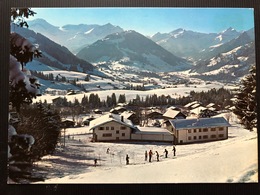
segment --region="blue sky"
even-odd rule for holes
[[[250,8],[32,8],[37,14],[29,19],[43,18],[54,26],[58,26],[60,27],[67,24],[96,24],[103,25],[107,23],[110,23],[114,25],[119,26],[125,30],[134,30],[145,35],[152,35],[158,32],[167,33],[172,31],[178,28],[182,28],[199,32],[203,32],[207,33],[214,32],[218,33],[230,27],[232,27],[239,31],[246,30],[254,27],[254,10]]]

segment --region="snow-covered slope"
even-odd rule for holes
[[[60,45],[51,40],[39,33],[35,33],[35,32],[29,29],[23,28],[18,27],[18,26],[13,25],[11,26],[11,30],[17,33],[31,41],[34,44],[38,45],[39,49],[42,53],[42,57],[38,58],[34,60],[46,65],[65,70],[75,70],[83,72],[92,71],[94,69],[93,65],[88,62],[78,58],[70,52],[67,48]]]
[[[103,39],[96,42],[80,51],[77,56],[81,58],[89,61],[93,63],[97,63],[104,62],[108,64],[112,62],[119,62],[123,65],[137,68],[140,70],[146,70],[155,72],[174,71],[186,70],[192,66],[185,60],[175,56],[152,41],[139,33],[134,31],[125,31],[121,33],[117,33],[109,35]]]
[[[235,42],[236,47],[229,51],[227,48],[227,52],[220,53],[214,57],[208,60],[201,61],[195,66],[191,69],[190,73],[194,73],[198,75],[196,77],[208,80],[216,80],[233,81],[238,80],[246,74],[247,74],[250,68],[255,62],[255,44],[252,42],[241,46]],[[241,37],[240,37],[235,40],[239,41]]]
[[[224,52],[224,47],[218,50],[215,48],[220,48],[223,44],[227,43],[237,38],[243,33],[249,34],[250,40],[246,39],[244,44],[254,40],[254,31],[255,30],[251,29],[245,32],[239,32],[231,27],[219,33],[201,33],[183,29],[178,29],[168,33],[160,34],[162,33],[157,33],[151,37],[152,40],[174,54],[178,56],[193,59],[193,60],[206,59],[215,55],[219,53],[216,52]],[[235,48],[231,48],[233,43],[231,42],[229,48],[230,50]],[[209,56],[208,53],[212,53]]]
[[[67,133],[75,138],[66,141],[66,148],[62,151],[57,151],[55,155],[46,156],[43,160],[38,163],[38,167],[45,173],[47,173],[47,180],[38,183],[53,183],[57,184],[62,183],[119,183],[117,184],[126,183],[245,183],[258,182],[257,132],[249,132],[237,124],[234,115],[231,121],[232,127],[229,128],[229,138],[226,140],[195,144],[183,145],[176,145],[177,156],[173,157],[171,144],[153,143],[93,143],[89,142],[88,135],[72,135],[79,133],[88,133],[88,127],[68,129]],[[144,160],[144,152],[151,149],[153,152],[158,151],[160,155],[160,161],[157,163],[154,156],[151,163]],[[130,164],[125,166],[125,156],[127,153],[130,157]],[[163,152],[166,148],[169,152],[169,157],[165,158]],[[98,163],[95,168],[93,159],[98,158]],[[110,153],[106,154],[106,148],[110,148]]]
[[[85,24],[73,25],[69,25],[69,24],[61,27],[57,27],[50,24],[46,21],[42,19],[34,19],[36,20],[28,21],[28,22],[30,29],[31,29],[44,35],[57,43],[67,47],[69,50],[75,54],[82,48],[88,45],[93,43],[98,40],[103,38],[108,35],[117,32],[121,32],[124,30],[123,29],[117,26],[115,26],[109,23],[104,25],[100,25],[92,24],[89,25]]]

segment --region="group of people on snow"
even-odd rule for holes
[[[149,156],[149,162],[153,161],[152,160],[152,157],[154,153],[153,153],[151,149],[149,152],[145,151],[145,161],[147,161],[147,157]],[[158,163],[159,159],[160,155],[159,155],[158,151],[155,151],[156,159]],[[176,148],[174,145],[172,150],[173,152],[173,156],[176,156]],[[168,150],[166,149],[164,150],[165,156],[165,158],[168,158]]]
[[[153,150],[149,150],[149,151],[148,153],[146,149],[145,154],[145,160],[146,162],[149,156],[149,162],[152,162],[152,156],[155,154],[151,151]],[[126,154],[126,159],[125,157],[126,163],[126,165],[129,165],[129,160],[130,158],[128,154]],[[159,159],[160,155],[159,155],[158,151],[155,151],[156,159],[158,163]],[[173,156],[176,156],[176,148],[174,145],[172,150],[173,152]],[[165,154],[165,158],[168,158],[168,151],[166,148],[163,153]],[[106,153],[109,154],[110,150],[108,147]],[[97,161],[95,158],[95,167],[97,163],[96,161]]]

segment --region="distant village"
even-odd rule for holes
[[[227,110],[225,111],[221,110],[218,105],[211,103],[205,106],[203,106],[199,101],[194,101],[182,106],[172,106],[162,109],[162,107],[152,107],[138,108],[129,106],[127,103],[119,103],[108,112],[104,112],[100,109],[94,109],[90,114],[80,117],[78,121],[67,118],[63,119],[64,128],[87,125],[92,135],[92,142],[118,142],[122,141],[159,142],[168,142],[174,145],[184,144],[213,141],[228,139],[228,127],[230,127],[229,121],[231,116]],[[225,112],[225,117],[218,117],[217,114]],[[59,99],[53,99],[54,104]]]

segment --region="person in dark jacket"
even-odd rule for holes
[[[150,150],[149,153],[149,162],[151,162],[152,154],[153,156],[152,150]]]
[[[177,147],[173,146],[173,155],[176,156],[176,148]]]
[[[126,163],[128,166],[129,162],[129,157],[127,153],[126,158]]]
[[[148,154],[146,150],[145,153],[145,161],[147,161]]]
[[[157,163],[159,160],[159,154],[156,150]]]
[[[169,157],[168,156],[168,152],[166,148],[164,152],[165,154],[165,158]]]

